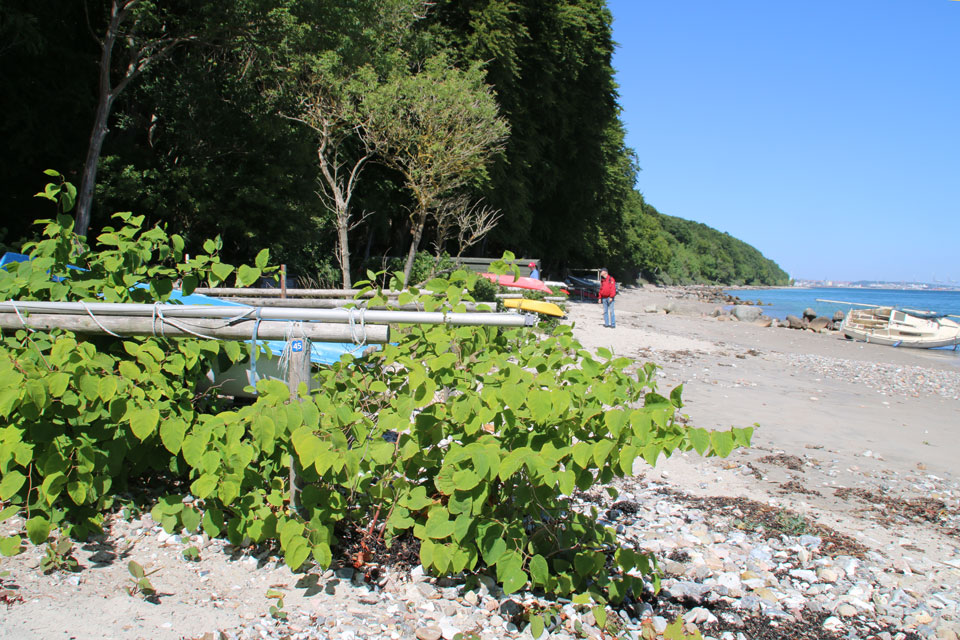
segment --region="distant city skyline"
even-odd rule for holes
[[[863,287],[878,286],[884,288],[934,289],[946,289],[955,290],[960,289],[960,282],[939,282],[872,280],[814,279],[803,278],[794,278],[794,286],[812,286],[841,287],[854,286]]]
[[[800,4],[753,0],[665,2],[610,0],[617,51],[614,58],[628,145],[636,151],[640,169],[636,188],[662,213],[701,222],[750,243],[794,277],[819,280],[960,281],[960,91],[955,65],[960,56],[960,3],[947,0],[812,0]]]

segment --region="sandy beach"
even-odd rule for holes
[[[625,288],[616,303],[617,328],[603,329],[599,304],[570,302],[568,319],[578,339],[590,350],[605,346],[616,354],[659,365],[659,392],[683,384],[684,414],[691,424],[710,429],[755,425],[753,446],[722,459],[680,453],[651,467],[638,462],[634,477],[617,482],[618,499],[601,492],[576,497],[582,509],[596,508],[625,544],[652,552],[664,570],[663,591],[619,612],[625,637],[636,638],[646,626],[660,632],[678,613],[713,640],[756,640],[764,638],[956,639],[960,626],[960,492],[956,462],[960,454],[960,357],[954,352],[931,352],[853,343],[836,334],[760,326],[714,315],[718,305],[702,303],[686,289]],[[32,547],[19,557],[5,560],[8,605],[0,618],[0,636],[33,639],[60,638],[378,638],[450,640],[469,631],[479,638],[531,637],[522,613],[530,607],[558,606],[524,590],[508,597],[487,581],[473,588],[463,580],[432,579],[419,568],[387,568],[372,582],[348,566],[293,574],[270,549],[239,549],[205,536],[168,536],[146,513],[132,519],[110,518],[108,536],[78,549],[82,573],[42,575],[37,568],[43,549]],[[161,569],[154,580],[162,594],[158,605],[125,594],[127,558]],[[551,638],[601,638],[589,609],[567,604]],[[269,587],[285,594],[287,621],[271,619],[265,594]],[[181,551],[190,544],[199,547],[201,560],[185,562]]]
[[[684,289],[638,288],[628,289],[616,299],[617,329],[603,329],[599,304],[570,303],[569,316],[578,339],[588,348],[607,347],[616,354],[660,365],[660,392],[683,384],[684,411],[698,427],[715,428],[756,425],[751,453],[742,452],[738,455],[759,456],[770,450],[827,458],[838,468],[856,467],[863,474],[891,471],[906,476],[922,473],[955,482],[960,447],[960,352],[894,348],[848,341],[836,332],[817,333],[736,321],[730,316],[712,318],[719,306],[690,299]]]
[[[603,329],[599,304],[572,303],[569,314],[578,338],[589,348],[606,347],[618,354],[660,365],[660,392],[683,384],[684,411],[694,425],[710,429],[756,424],[752,448],[735,452],[730,460],[703,459],[691,454],[662,460],[655,469],[635,469],[651,477],[665,479],[696,495],[746,496],[806,513],[896,557],[924,557],[934,564],[958,558],[960,541],[923,526],[890,527],[864,511],[864,502],[835,497],[836,488],[863,488],[882,495],[906,499],[930,497],[929,483],[937,485],[936,495],[952,487],[955,505],[960,444],[960,355],[956,351],[904,349],[848,341],[837,332],[817,333],[736,321],[730,316],[712,317],[719,306],[696,301],[685,289],[628,288],[616,299],[617,328]],[[800,472],[762,461],[775,453],[798,457],[806,463]],[[779,486],[791,480],[823,495],[783,492]],[[743,474],[744,467],[758,469],[760,473]],[[911,549],[903,551],[906,538]]]
[[[819,333],[760,325],[710,316],[719,307],[686,298],[684,289],[640,289],[629,289],[617,299],[617,329],[603,329],[599,304],[571,303],[569,315],[579,340],[588,348],[607,347],[615,353],[662,366],[661,385],[667,389],[683,383],[686,411],[697,425],[708,428],[759,423],[754,442],[757,446],[792,450],[809,445],[823,445],[847,464],[863,464],[865,450],[883,457],[887,466],[906,473],[922,463],[930,473],[952,477],[960,449],[960,351],[901,349],[848,341],[836,332]]]

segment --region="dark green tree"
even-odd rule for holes
[[[383,163],[399,172],[413,197],[414,205],[410,213],[410,241],[404,268],[403,286],[407,285],[429,216],[443,212],[445,199],[486,177],[486,166],[499,150],[508,132],[508,125],[499,115],[493,93],[484,82],[484,73],[477,63],[462,71],[451,65],[445,56],[434,56],[417,72],[399,74],[366,97],[364,108],[368,118],[367,132]]]

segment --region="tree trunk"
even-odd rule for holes
[[[91,217],[92,198],[96,181],[97,167],[103,142],[108,132],[108,118],[116,95],[111,84],[111,72],[113,48],[119,31],[120,25],[127,15],[127,8],[135,3],[129,3],[121,9],[115,0],[111,4],[111,16],[105,37],[101,45],[101,55],[99,63],[98,94],[98,105],[94,125],[90,136],[77,203],[75,232],[81,236],[87,235]]]
[[[421,211],[416,218],[412,231],[413,236],[404,269],[403,288],[406,288],[409,282],[413,264],[423,233],[426,220],[426,211]]]
[[[350,271],[350,256],[348,240],[348,220],[338,220],[338,251],[342,277],[342,285],[344,289],[350,289],[352,286]]]
[[[112,102],[112,99],[105,100],[101,99],[97,111],[95,122],[89,141],[78,198],[75,231],[79,236],[86,236],[90,222],[93,193],[95,187],[98,164],[103,142],[108,132],[107,122]]]

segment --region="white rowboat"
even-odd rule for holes
[[[960,343],[960,324],[953,320],[943,317],[933,319],[921,318],[891,307],[877,307],[865,309],[852,309],[845,318],[840,330],[847,337],[855,340],[890,346],[920,348],[957,347]]]

